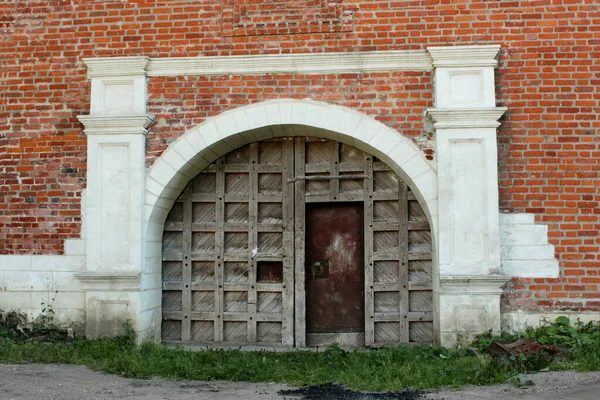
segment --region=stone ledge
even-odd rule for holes
[[[83,115],[76,117],[85,126],[84,133],[87,135],[104,135],[127,134],[148,134],[148,128],[154,120],[154,115],[150,114],[145,114],[141,115],[115,115],[105,116]]]
[[[149,57],[141,56],[127,56],[123,57],[91,58],[84,58],[83,61],[86,65],[88,70],[88,78],[116,76],[131,76],[140,75],[144,76],[150,60]]]
[[[427,49],[433,60],[433,66],[437,68],[442,67],[491,67],[496,68],[498,65],[498,56],[500,49],[500,45],[470,45],[466,46],[440,46],[428,47]]]
[[[475,294],[487,294],[485,295],[495,294],[499,295],[503,293],[501,287],[511,279],[508,276],[499,274],[495,274],[491,275],[467,275],[445,276],[440,277],[440,294],[450,295]]]
[[[140,291],[140,274],[136,272],[86,272],[74,274],[75,278],[82,282],[82,289],[85,291]]]
[[[456,109],[430,108],[426,110],[427,115],[431,118],[434,123],[434,128],[439,129],[445,129],[484,128],[496,128],[500,126],[499,120],[506,111],[507,107],[493,107],[491,108],[472,108]]]

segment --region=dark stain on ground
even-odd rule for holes
[[[390,392],[374,393],[354,391],[337,384],[326,384],[324,385],[308,386],[296,389],[278,391],[278,394],[287,398],[295,398],[303,400],[392,400],[416,400],[424,398],[424,392],[412,391],[407,389],[395,392]]]

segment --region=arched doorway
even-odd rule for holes
[[[348,144],[310,137],[268,139],[242,146],[217,159],[188,183],[168,214],[164,227],[162,257],[163,298],[162,303],[162,339],[168,341],[242,345],[251,344],[304,347],[334,343],[376,346],[407,344],[429,344],[435,341],[433,325],[433,263],[431,230],[426,215],[408,186],[382,161]]]

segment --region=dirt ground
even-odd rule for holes
[[[472,387],[459,390],[445,390],[432,393],[403,392],[380,394],[367,394],[345,391],[338,387],[332,386],[299,390],[285,385],[264,383],[170,381],[159,379],[141,380],[124,378],[92,371],[84,367],[69,365],[48,365],[31,364],[27,365],[0,365],[0,400],[41,400],[45,399],[76,400],[84,399],[105,400],[121,399],[176,400],[254,400],[285,399],[290,400],[335,399],[359,400],[392,399],[412,400],[421,399],[453,400],[488,399],[560,399],[595,400],[600,398],[600,373],[547,372],[522,377],[522,381],[531,380],[536,384],[523,389],[510,385],[502,385],[487,387]]]

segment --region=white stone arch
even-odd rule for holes
[[[430,223],[432,231],[434,307],[434,330],[437,331],[437,291],[439,280],[437,256],[438,216],[437,187],[437,173],[434,165],[428,161],[413,141],[372,118],[348,108],[310,100],[284,99],[263,102],[231,110],[209,119],[187,132],[173,143],[154,163],[146,177],[145,204],[145,258],[141,273],[141,308],[152,312],[142,312],[141,325],[150,329],[146,337],[156,339],[160,337],[161,320],[160,315],[162,252],[162,235],[166,218],[175,200],[191,179],[217,159],[246,144],[273,137],[290,136],[314,136],[349,144],[384,161],[411,189],[419,201]]]
[[[437,174],[434,164],[428,161],[415,143],[410,139],[370,117],[345,107],[309,100],[284,99],[268,101],[234,109],[207,120],[178,138],[155,162],[148,173],[146,181],[145,204],[148,244],[161,240],[164,221],[176,198],[191,179],[218,158],[243,145],[275,136],[305,136],[301,129],[293,129],[293,125],[311,128],[310,136],[321,137],[349,144],[381,159],[405,182],[409,185],[421,204],[431,224],[435,244],[437,236]]]

